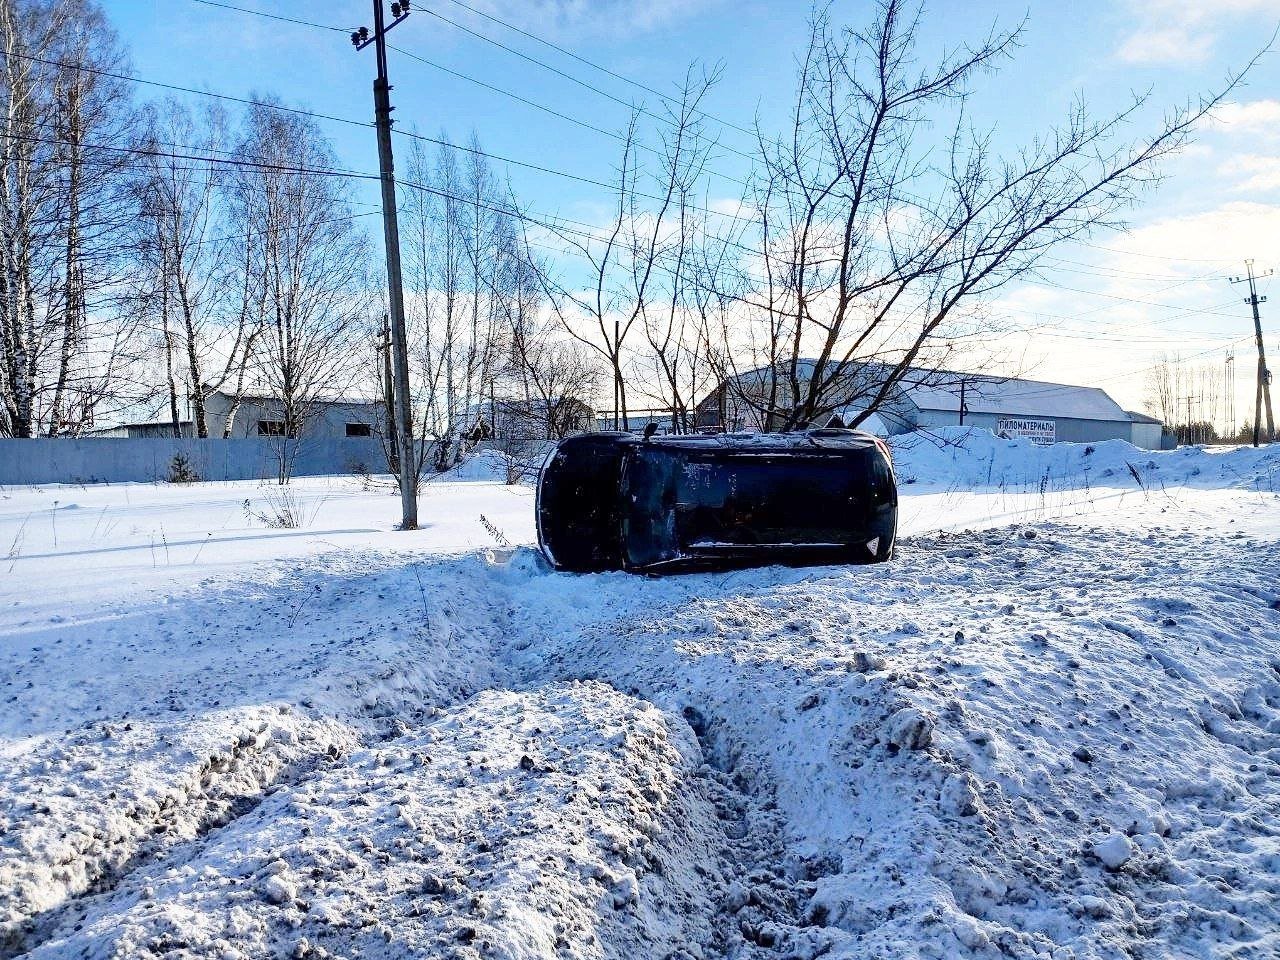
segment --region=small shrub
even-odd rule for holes
[[[190,462],[189,458],[183,453],[179,452],[175,454],[170,463],[166,482],[173,484],[186,484],[198,482],[202,479]]]
[[[510,542],[503,532],[485,516],[482,513],[479,518],[482,524],[500,547],[510,547]]]
[[[311,524],[323,500],[308,508],[298,496],[288,487],[270,488],[263,498],[262,509],[255,509],[250,499],[246,499],[243,504],[243,510],[247,519],[255,520],[272,529],[297,529]]]

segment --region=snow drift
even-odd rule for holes
[[[550,575],[532,549],[495,544],[489,526],[528,542],[529,493],[497,483],[432,483],[424,500],[424,534],[368,533],[392,527],[393,497],[331,487],[319,492],[313,532],[237,529],[244,489],[230,485],[4,492],[0,535],[13,542],[0,608],[0,955],[66,956],[853,957],[1272,957],[1280,942],[1280,500],[1271,487],[1280,451],[1146,453],[1118,443],[1041,449],[964,430],[941,446],[897,447],[905,506],[918,516],[895,561],[878,567],[756,570],[662,579]],[[1038,499],[1037,513],[1009,526],[988,505]],[[1069,510],[1042,495],[1044,476],[1074,496]]]

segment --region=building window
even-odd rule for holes
[[[285,425],[284,421],[272,420],[259,420],[257,424],[257,432],[258,436],[274,437],[281,437],[285,436]]]
[[[345,424],[347,437],[371,437],[371,426],[367,423],[352,423],[350,422]]]

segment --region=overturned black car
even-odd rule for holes
[[[539,480],[536,511],[540,548],[555,568],[575,572],[622,570],[653,573],[776,564],[803,565],[880,562],[891,558],[896,531],[897,491],[888,449],[877,438],[859,431],[827,429],[788,434],[640,437],[627,433],[584,434],[564,439],[547,459]]]

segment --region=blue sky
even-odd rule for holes
[[[1218,362],[1231,338],[1248,336],[1251,326],[1240,288],[1225,283],[1253,255],[1260,269],[1280,265],[1280,59],[1272,54],[1259,65],[1217,123],[1165,170],[1169,179],[1129,215],[1132,233],[1100,237],[1059,254],[1067,260],[1045,276],[1051,285],[1026,285],[1002,295],[995,309],[1024,325],[1045,325],[1035,337],[1009,338],[1010,362],[1038,377],[1104,386],[1129,408],[1142,402],[1144,370],[1162,350]],[[1156,109],[1211,90],[1262,46],[1280,22],[1280,0],[1128,0],[1074,3],[953,2],[927,7],[920,47],[923,57],[961,39],[980,39],[993,22],[1007,27],[1028,16],[1023,45],[1015,60],[981,82],[972,108],[1006,146],[1024,141],[1062,116],[1074,97],[1081,95],[1100,113],[1116,108],[1134,92],[1150,91]],[[716,117],[747,128],[758,115],[767,127],[782,118],[793,86],[796,53],[804,43],[808,3],[700,0],[467,0],[474,5],[661,91],[671,91],[691,62],[723,67],[723,77],[707,106]],[[136,76],[244,96],[271,91],[293,105],[360,120],[371,117],[372,49],[356,54],[345,36],[182,0],[106,0],[104,7],[129,47]],[[608,181],[618,158],[617,143],[393,52],[390,57],[397,122],[425,133],[463,141],[474,131],[489,152]],[[625,126],[626,108],[471,36],[419,9],[391,35],[395,46],[609,130]],[[481,19],[450,0],[417,3],[587,81],[620,99],[658,106],[653,97]],[[592,220],[606,196],[598,188],[513,167],[506,170],[523,202],[541,212]],[[343,27],[370,23],[370,4],[361,0],[229,0],[232,4]],[[371,131],[326,123],[343,166],[375,172],[376,152]],[[861,23],[870,4],[847,2],[832,6],[837,21]],[[742,176],[747,162],[726,150],[714,166],[729,176]],[[1242,374],[1250,372],[1250,342],[1235,343]],[[747,149],[746,136],[725,129],[723,143]],[[359,187],[362,201],[376,202],[374,184]]]

